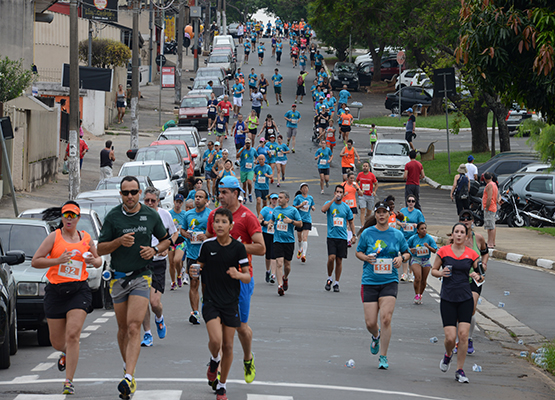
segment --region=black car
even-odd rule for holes
[[[530,156],[527,157],[523,156],[518,156],[516,157],[501,157],[496,159],[491,162],[487,162],[479,166],[478,167],[478,174],[481,183],[485,183],[484,177],[484,173],[489,172],[495,175],[496,177],[500,175],[505,175],[514,173],[523,167],[529,164],[538,162],[538,159]]]
[[[333,90],[337,90],[341,89],[345,85],[347,85],[348,89],[352,89],[357,92],[360,88],[359,78],[357,73],[357,69],[354,63],[342,62],[336,62],[331,73],[331,84]]]
[[[23,263],[25,259],[25,254],[21,251],[13,251],[5,253],[0,242],[0,369],[7,369],[10,365],[10,356],[15,354],[18,350],[17,333],[16,286],[12,271],[10,266]]]
[[[391,110],[392,113],[397,114],[420,103],[423,106],[430,106],[432,102],[432,96],[425,90],[421,87],[417,87],[413,86],[409,87],[408,86],[402,88],[396,92],[387,94],[385,102],[385,108]],[[399,93],[401,93],[401,110],[399,110]]]
[[[373,64],[369,63],[366,63],[358,66],[357,73],[358,77],[360,86],[371,86],[371,83],[373,79]]]

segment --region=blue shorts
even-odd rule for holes
[[[262,198],[262,200],[266,200],[267,197],[269,193],[269,189],[263,190],[259,189],[255,189],[255,197],[258,198]]]
[[[240,286],[241,288],[239,298],[239,311],[241,323],[248,323],[249,316],[250,312],[250,302],[254,289],[254,280],[251,276],[251,281],[247,284],[240,282]]]

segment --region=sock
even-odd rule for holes
[[[379,339],[381,336],[381,332],[379,331],[378,337],[374,337],[373,333],[372,336],[372,338],[375,339]]]
[[[307,256],[306,255],[308,246],[308,242],[307,241],[303,241],[305,242],[302,242],[303,255]]]
[[[132,375],[131,375],[127,373],[125,375],[125,379],[129,380],[131,382],[133,379]]]
[[[339,284],[339,281],[337,280],[335,280],[333,284],[334,287],[336,284]]]
[[[220,390],[218,389],[223,388],[225,391],[226,389],[226,383],[218,382],[216,390]]]
[[[158,323],[162,321],[163,321],[163,315],[159,318],[155,316],[155,322]]]
[[[332,276],[330,276],[329,275],[328,280],[333,281]]]
[[[352,234],[353,235],[351,231],[348,231],[348,240],[349,242],[352,238]]]
[[[215,357],[211,356],[211,360],[215,361],[216,362],[220,362],[221,356],[220,358],[220,354],[218,354],[217,357]]]
[[[123,366],[124,372],[126,369],[126,364],[127,363],[123,362]]]
[[[472,338],[476,323],[476,319],[474,314],[471,319],[471,322],[469,332],[469,339],[473,339]]]
[[[150,334],[151,336],[151,333],[152,335],[151,330],[147,330],[149,331],[145,331],[145,334]],[[125,368],[125,361],[124,363],[124,370]]]
[[[301,252],[302,252],[302,249],[303,243],[304,242],[300,241],[298,243],[298,251]]]

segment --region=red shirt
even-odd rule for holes
[[[80,159],[83,159],[84,157],[84,156],[89,149],[88,145],[86,143],[83,139],[80,139],[80,145],[79,143],[80,151]],[[66,148],[66,155],[69,156],[69,142]]]
[[[229,101],[225,102],[223,100],[218,103],[218,107],[222,110],[223,110],[223,115],[225,116],[229,116],[230,114],[230,109],[232,108],[232,104]]]
[[[243,205],[241,205],[233,214],[233,221],[234,225],[230,233],[233,238],[245,244],[252,244],[252,236],[256,233],[261,233],[262,229],[257,218],[248,208]],[[215,210],[212,210],[209,215],[207,225],[207,233],[212,236],[216,236],[213,228],[213,223]],[[248,253],[249,265],[249,270],[251,277],[253,276],[252,255]]]
[[[377,181],[376,177],[375,176],[372,172],[368,172],[367,174],[360,172],[357,177],[355,181],[359,182],[364,195],[371,196],[373,195],[373,186]]]
[[[421,163],[415,160],[412,160],[406,164],[405,167],[405,171],[408,171],[407,175],[406,184],[407,185],[419,185],[421,172],[423,168]]]

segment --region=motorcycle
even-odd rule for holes
[[[164,53],[167,54],[177,54],[177,42],[174,40],[172,40],[172,41],[164,43]]]
[[[555,203],[539,199],[528,198],[526,201],[527,204],[520,213],[528,217],[530,226],[534,227],[551,226],[555,225]]]
[[[509,227],[521,227],[529,225],[529,219],[527,215],[522,212],[518,207],[520,200],[519,196],[515,194],[511,187],[501,196],[500,207],[498,208],[497,219],[497,223],[502,223],[506,222]]]

